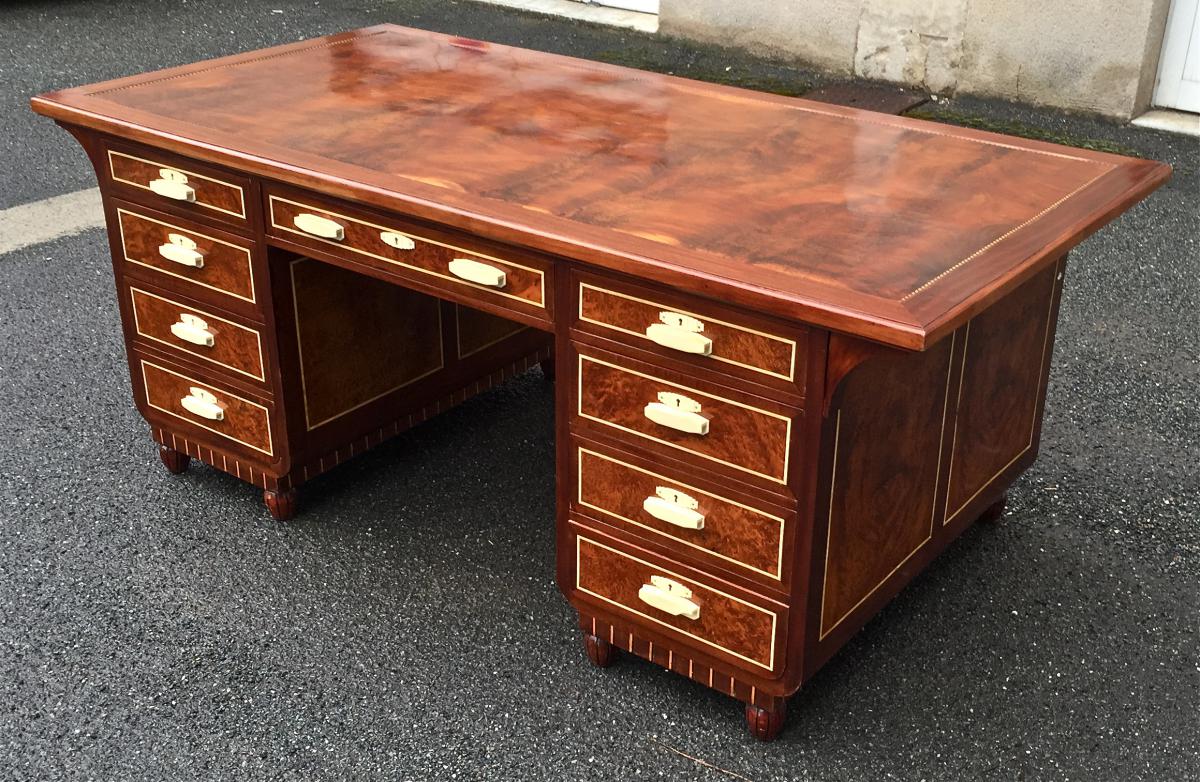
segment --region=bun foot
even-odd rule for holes
[[[264,489],[263,496],[264,502],[272,517],[278,521],[287,521],[293,519],[297,510],[297,493],[295,489],[278,492]]]
[[[779,734],[784,724],[786,713],[786,700],[779,699],[776,706],[771,709],[765,709],[752,704],[746,704],[745,711],[747,725],[751,734],[756,738],[763,741],[773,741]]]
[[[1007,495],[1003,494],[996,502],[991,505],[979,516],[978,521],[988,523],[997,523],[1002,520],[1006,506]]]
[[[556,376],[555,374],[556,366],[554,357],[540,360],[539,365],[544,377],[547,382],[554,382]]]
[[[584,633],[584,642],[586,654],[593,664],[600,668],[608,668],[615,659],[617,651],[610,643],[594,635]]]
[[[170,474],[182,474],[189,465],[191,456],[165,446],[160,446],[159,455],[162,462]]]

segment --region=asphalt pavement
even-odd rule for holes
[[[1200,144],[1194,139],[997,102],[961,99],[927,109],[947,120],[1038,130],[1074,143],[1110,143],[1175,165],[1175,179],[1072,254],[1050,380],[1041,457],[1015,487],[1002,525],[970,530],[856,637],[794,700],[783,737],[769,745],[748,737],[738,703],[629,657],[603,672],[586,663],[572,616],[553,581],[553,394],[536,369],[307,484],[301,517],[288,525],[269,521],[254,488],[202,466],[168,477],[132,404],[106,245],[99,229],[0,255],[0,780],[648,779],[717,780],[1187,780],[1200,778],[1200,403]],[[734,52],[464,2],[178,0],[140,3],[62,2],[10,3],[0,7],[0,209],[93,186],[93,174],[71,137],[27,110],[27,98],[37,92],[387,21],[541,49],[798,91],[826,81],[820,74]]]

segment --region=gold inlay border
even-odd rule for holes
[[[718,649],[739,659],[770,671],[774,671],[777,633],[779,614],[775,612],[707,585],[697,580],[683,576],[671,570],[649,562],[577,533],[576,538],[576,573],[575,586],[577,590],[640,617],[669,629],[713,648]],[[697,634],[691,633],[625,604],[581,586],[581,545],[583,541],[624,558],[638,563],[656,572],[670,575],[685,584],[689,584],[732,601],[742,604],[771,618],[771,632],[770,645],[767,663],[740,653]]]
[[[184,280],[188,282],[253,304],[257,303],[256,299],[252,255],[248,248],[221,240],[195,230],[182,228],[176,225],[128,210],[117,206],[117,225],[122,245],[122,253],[126,262],[146,268],[158,273]],[[137,260],[129,256],[123,221],[119,218],[122,214],[137,220],[143,220],[160,225],[186,235],[197,236],[236,250],[244,254],[250,285],[251,296],[247,297],[229,290]]]
[[[657,308],[688,315],[706,323],[713,323],[778,342],[789,346],[791,351],[787,375],[713,354],[706,356],[682,353],[679,355],[710,359],[792,382],[795,378],[796,341],[704,315],[604,288],[580,281],[578,297],[578,320],[622,333],[638,337],[646,342],[653,342],[645,334],[584,316],[584,290],[587,289]]]
[[[467,288],[510,299],[545,309],[545,274],[543,270],[430,239],[414,233],[348,216],[323,207],[302,203],[271,194],[269,198],[271,227],[332,246],[463,286]],[[461,278],[417,266],[342,242],[326,239],[277,222],[275,211],[275,202],[283,203],[336,217],[358,225],[401,234],[415,240],[445,248],[477,258],[482,258],[530,272],[538,276],[538,300],[533,300],[465,280]]]
[[[693,455],[777,483],[786,484],[790,463],[792,418],[673,382],[586,355],[578,354],[577,369],[577,415],[581,418],[597,422],[613,428]],[[583,412],[583,386],[582,379],[584,361],[605,366],[659,383],[669,388],[686,390],[705,398],[712,399],[782,421],[785,425],[782,475],[778,476],[762,473],[747,467],[696,451],[688,447],[667,441]]]
[[[777,517],[739,502],[708,492],[672,478],[650,471],[583,447],[579,445],[576,456],[577,472],[577,500],[580,505],[603,513],[726,561],[768,577],[779,582],[782,576],[784,540],[786,522],[783,518]],[[764,570],[741,560],[720,553],[714,550],[619,514],[612,510],[587,502],[583,498],[583,454],[592,456],[655,478],[725,504],[734,506],[776,522],[779,526],[775,572]]]
[[[147,164],[159,168],[164,168],[183,173],[189,177],[193,177],[237,190],[241,211],[235,212],[198,200],[185,202],[246,220],[245,200],[243,188],[239,185],[212,177],[196,173],[180,167],[109,149],[108,154],[110,169],[110,174],[113,180],[153,193],[157,198],[164,198],[152,190],[146,185],[119,177],[116,173],[113,157],[117,156]],[[173,199],[163,199],[168,203]]]
[[[143,380],[144,395],[148,406],[249,448],[273,457],[273,429],[269,411],[265,406],[211,384],[200,381],[143,358],[139,358]],[[147,365],[206,389],[211,389],[214,394],[233,398],[257,408],[262,411],[267,425],[268,445],[266,450],[229,434],[213,428],[188,417],[183,416],[172,410],[155,405],[150,399],[150,389],[146,373]]]
[[[257,330],[234,322],[200,309],[186,305],[131,285],[129,288],[130,292],[131,307],[136,333],[140,336],[183,352],[187,355],[204,360],[259,381],[265,382],[266,363],[262,345],[261,333]],[[260,374],[255,374],[197,352],[193,352],[143,331],[137,314],[137,294],[139,294],[165,302],[188,312],[198,313],[206,318],[231,326],[254,335],[256,342]]]

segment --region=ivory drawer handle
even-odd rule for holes
[[[193,187],[187,184],[188,180],[186,175],[173,169],[163,168],[159,170],[159,178],[149,181],[148,186],[151,191],[163,197],[186,202],[195,202],[195,191]]]
[[[700,614],[700,606],[692,600],[692,591],[683,585],[670,579],[660,576],[651,576],[651,583],[642,585],[639,590],[638,596],[640,600],[651,606],[674,616],[681,616],[693,620],[698,619]]]
[[[654,422],[683,432],[700,435],[707,435],[709,431],[709,419],[700,415],[701,404],[681,395],[668,392],[659,392],[658,401],[646,404],[644,408],[645,417]]]
[[[654,495],[644,498],[643,509],[653,517],[670,524],[686,529],[699,530],[704,528],[705,516],[697,510],[699,504],[692,497],[676,490],[665,487],[657,487]]]
[[[397,249],[406,250],[411,250],[415,248],[415,243],[413,239],[401,233],[397,232],[384,230],[380,232],[380,240],[387,245]]]
[[[206,347],[212,347],[215,342],[215,336],[208,328],[206,321],[189,313],[181,313],[179,321],[171,325],[170,330],[173,335],[180,339],[189,343]]]
[[[196,415],[210,420],[219,421],[224,420],[224,411],[213,394],[205,389],[197,387],[189,387],[189,394],[180,400],[181,405],[190,412]]]
[[[344,240],[344,227],[333,220],[312,213],[301,213],[293,216],[293,223],[297,228],[306,233],[323,238],[339,241]]]
[[[704,323],[686,314],[664,311],[659,314],[659,322],[648,326],[645,330],[645,335],[656,344],[683,352],[700,355],[710,355],[712,351],[712,339],[702,334]]]
[[[456,276],[467,281],[490,287],[503,288],[506,283],[506,272],[495,267],[472,259],[456,258],[449,262],[449,271]]]
[[[169,242],[159,246],[158,251],[163,258],[181,265],[199,269],[204,267],[204,255],[198,250],[195,242],[188,237],[177,233],[169,233],[168,238]]]

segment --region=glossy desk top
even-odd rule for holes
[[[1170,173],[1162,164],[698,82],[569,58],[387,25],[46,95],[33,100],[34,109],[57,119],[109,132],[523,245],[904,347],[922,349],[1158,186]]]

